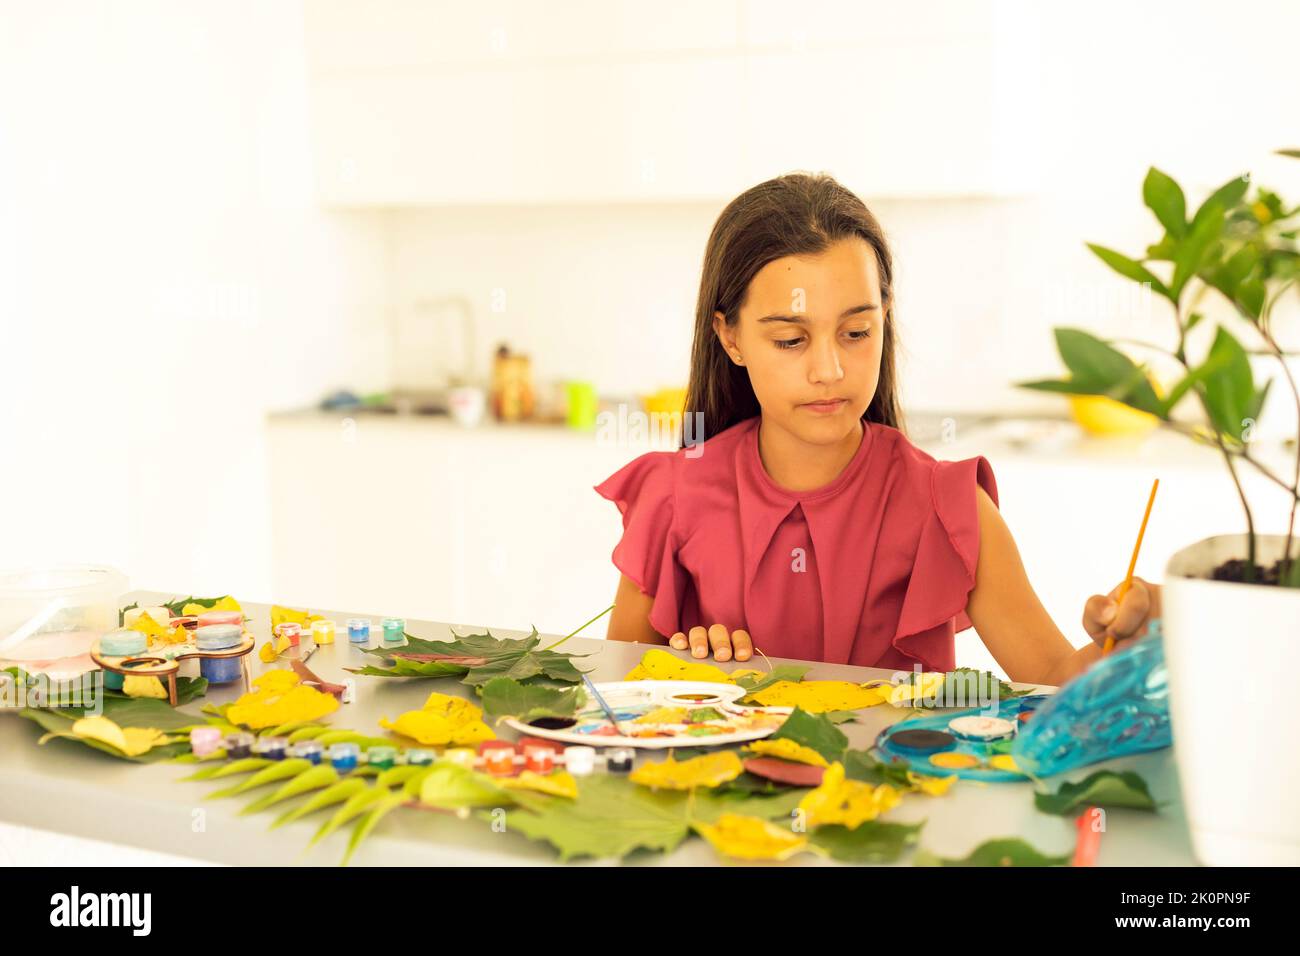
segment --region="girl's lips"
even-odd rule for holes
[[[840,399],[831,401],[804,403],[799,407],[821,414],[830,414],[838,411],[847,404],[847,399]]]

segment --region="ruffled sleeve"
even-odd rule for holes
[[[677,561],[674,531],[675,499],[674,471],[675,457],[671,452],[649,452],[635,459],[594,488],[597,493],[616,504],[622,514],[624,533],[612,554],[613,564],[646,594],[654,598],[648,622],[662,635],[669,637],[680,630],[681,602],[688,583],[688,574]]]
[[[954,634],[973,626],[965,609],[974,586],[981,542],[976,487],[983,487],[996,506],[999,502],[995,478],[990,463],[982,456],[952,462],[938,461],[931,474],[931,512],[920,535],[915,559],[892,645],[907,656],[922,661],[927,670],[952,670],[955,666]]]

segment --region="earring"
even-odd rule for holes
[[[733,357],[734,361],[738,364],[743,364],[743,361],[739,353],[733,353]]]

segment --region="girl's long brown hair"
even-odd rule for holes
[[[729,360],[712,327],[715,310],[722,312],[728,325],[734,327],[751,280],[764,265],[783,256],[819,254],[837,240],[858,235],[872,247],[877,259],[884,314],[882,356],[877,390],[862,419],[902,429],[897,393],[891,252],[879,223],[861,200],[827,174],[790,173],[753,186],[729,203],[715,223],[706,247],[696,311],[696,322],[681,445],[693,444],[762,412],[745,369]]]

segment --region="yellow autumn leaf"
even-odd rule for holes
[[[303,632],[307,632],[310,628],[310,624],[314,621],[323,619],[321,615],[315,615],[306,610],[300,610],[283,606],[273,605],[271,609],[271,628],[273,635],[278,626],[283,623],[298,623],[302,628]]]
[[[915,790],[931,796],[944,796],[958,778],[954,775],[943,777],[930,776],[909,771],[907,775]]]
[[[625,675],[624,681],[649,680],[672,680],[733,683],[732,677],[720,669],[712,665],[683,660],[665,650],[651,649],[644,654],[639,664]]]
[[[101,716],[78,719],[71,727],[71,732],[78,737],[97,740],[115,748],[126,756],[138,756],[147,752],[157,746],[168,743],[173,739],[160,730],[133,727],[123,728],[108,718]]]
[[[259,676],[254,682],[255,690],[241,696],[225,713],[229,721],[255,730],[278,726],[282,724],[314,721],[335,711],[339,705],[335,697],[298,683],[299,677],[291,671],[273,670]]]
[[[658,707],[634,719],[633,723],[656,724],[671,724],[686,723],[687,708],[678,707]]]
[[[167,638],[170,628],[158,622],[149,614],[140,614],[126,629],[137,631],[146,635],[149,643],[162,642]]]
[[[1026,772],[1019,767],[1013,756],[1009,754],[997,754],[989,757],[988,762],[989,766],[999,770],[1017,773],[1022,775]]]
[[[272,641],[268,640],[260,648],[258,654],[259,658],[265,663],[274,663],[278,658],[278,654]]]
[[[525,769],[516,777],[501,778],[498,782],[508,789],[529,790],[551,795],[574,799],[578,798],[578,788],[576,779],[568,772],[558,771],[544,775]]]
[[[437,746],[452,744],[461,746],[470,745],[495,738],[493,731],[483,722],[481,709],[463,698],[433,691],[420,710],[406,712],[393,721],[384,718],[379,722],[382,727],[426,745]]]
[[[902,684],[895,686],[884,686],[879,689],[886,693],[888,702],[896,706],[910,705],[914,700],[936,697],[946,678],[946,674],[942,672],[923,672],[915,677],[912,683]]]
[[[670,755],[664,762],[644,764],[633,771],[629,776],[632,781],[649,787],[678,790],[688,790],[698,787],[715,787],[738,777],[743,770],[743,764],[734,751],[722,751],[678,762]]]
[[[787,738],[755,740],[747,746],[746,750],[759,754],[815,766],[824,767],[830,766],[828,762],[819,752]]]
[[[163,683],[158,677],[143,675],[126,675],[123,679],[123,693],[129,697],[169,700],[169,694]]]
[[[173,645],[186,643],[190,641],[192,637],[191,632],[182,626],[178,626],[169,629],[166,634],[156,640],[160,643]]]
[[[232,597],[228,595],[219,599],[210,607],[191,602],[184,605],[181,612],[183,616],[195,616],[210,611],[242,611],[241,605]]]
[[[863,822],[871,820],[900,803],[901,795],[898,790],[886,784],[874,786],[860,781],[846,779],[843,765],[837,761],[827,768],[821,785],[804,796],[797,807],[806,814],[808,827],[828,824],[839,824],[854,830]]]
[[[816,714],[839,710],[854,710],[872,706],[884,702],[888,696],[888,689],[869,688],[847,681],[824,680],[820,681],[778,681],[750,695],[749,699],[765,706],[781,706],[798,707],[806,712]]]
[[[695,823],[694,827],[719,853],[732,858],[747,860],[784,860],[806,848],[808,844],[807,837],[782,828],[771,822],[757,817],[724,812],[713,824]]]

